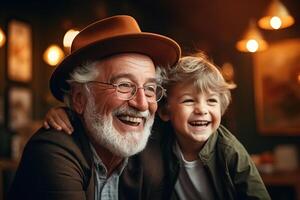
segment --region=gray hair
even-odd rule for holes
[[[70,79],[66,80],[70,86],[70,90],[65,92],[64,99],[64,103],[69,107],[71,107],[71,96],[72,84],[77,83],[83,84],[83,88],[85,89],[85,93],[86,95],[91,94],[89,88],[85,83],[89,82],[90,81],[94,81],[98,76],[100,72],[98,68],[95,66],[99,66],[100,62],[98,61],[88,61],[77,67],[74,70],[70,75]],[[161,67],[156,66],[156,79],[158,84],[162,84],[163,79],[161,73]]]
[[[220,96],[221,106],[221,113],[224,114],[231,100],[231,95],[230,91],[233,87],[233,85],[226,83],[221,73],[217,67],[202,54],[195,56],[190,56],[182,57],[174,68],[167,68],[166,70],[162,70],[163,81],[163,85],[167,90],[167,92],[175,85],[179,83],[185,83],[189,82],[193,83],[199,92],[204,93],[211,91],[217,92]],[[161,103],[162,107],[165,102],[166,104],[166,99]]]
[[[70,77],[67,81],[70,86],[70,90],[65,92],[64,99],[64,103],[69,107],[71,107],[71,96],[72,84],[77,83],[79,83],[84,84],[84,88],[86,92],[86,94],[90,92],[89,89],[85,83],[95,80],[98,76],[99,74],[100,73],[98,68],[96,67],[99,62],[100,61],[88,61],[77,67],[74,70],[70,75]]]

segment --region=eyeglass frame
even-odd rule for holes
[[[91,83],[100,84],[109,85],[113,87],[117,93],[117,97],[122,100],[130,100],[134,98],[135,97],[138,90],[139,89],[143,89],[145,93],[145,86],[141,87],[138,87],[137,84],[127,81],[122,81],[118,83],[110,83],[98,81],[89,81],[85,83],[87,84]],[[120,97],[119,93],[123,93],[117,89],[120,89],[119,85],[126,83],[127,83],[135,87],[132,87],[132,91],[126,93],[131,93],[131,97],[129,98],[124,98]],[[166,89],[162,86],[159,84],[155,83],[156,89],[159,88],[161,88],[161,97],[157,99],[157,97],[155,101],[149,101],[149,98],[145,95],[148,102],[150,103],[159,102],[166,94]],[[155,91],[155,96],[157,96],[157,95]],[[126,92],[122,92],[124,93]]]

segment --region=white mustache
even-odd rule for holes
[[[150,113],[149,110],[144,111],[140,111],[130,107],[122,106],[124,107],[121,107],[113,111],[113,115],[128,115],[136,117],[146,118],[150,117]]]

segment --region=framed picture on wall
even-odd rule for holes
[[[0,126],[4,124],[4,96],[0,94]]]
[[[8,70],[8,77],[10,80],[22,82],[29,82],[32,78],[32,38],[31,27],[28,23],[21,21],[15,20],[11,20],[8,24],[8,39],[7,43],[8,47],[7,56]]]
[[[32,119],[32,94],[30,89],[25,87],[16,86],[14,87],[10,87],[8,94],[9,114],[9,118],[8,125],[11,130],[15,131],[22,128],[30,123]]]
[[[254,76],[257,123],[260,132],[267,135],[300,135],[300,39],[291,39],[285,40],[270,45],[266,51],[258,53],[254,55]]]

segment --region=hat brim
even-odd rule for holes
[[[84,62],[88,60],[94,60],[121,53],[138,53],[146,55],[150,57],[153,61],[156,66],[165,67],[169,66],[173,66],[179,60],[181,53],[180,47],[178,45],[175,41],[167,37],[161,35],[150,33],[142,32],[144,33],[129,34],[120,36],[112,37],[111,38],[95,42],[72,53],[63,60],[57,67],[54,71],[51,77],[50,82],[50,89],[55,98],[61,101],[63,101],[64,92],[69,90],[69,84],[65,81],[69,79],[69,77],[71,72],[78,66]]]

